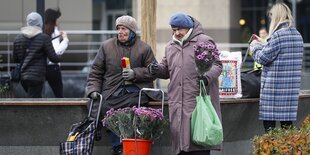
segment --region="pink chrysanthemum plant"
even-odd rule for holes
[[[121,108],[116,110],[111,109],[107,112],[105,117],[102,121],[103,125],[119,136],[123,139],[133,138],[136,139],[144,139],[152,141],[159,138],[164,132],[164,128],[168,125],[168,121],[165,119],[161,110],[147,107],[129,107],[125,108]]]

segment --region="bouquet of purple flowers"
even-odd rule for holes
[[[165,119],[161,110],[147,107],[125,107],[127,108],[122,108],[115,110],[113,108],[109,110],[106,114],[105,118],[102,120],[103,126],[105,126],[113,132],[122,138],[132,138],[141,139],[154,140],[159,138],[163,133],[164,129],[169,122]]]
[[[196,69],[199,75],[200,76],[201,76],[210,69],[215,60],[218,59],[220,54],[214,42],[210,41],[205,41],[207,42],[201,42],[197,44],[199,45],[194,45],[193,47],[195,55],[195,57]]]

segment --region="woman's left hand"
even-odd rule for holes
[[[250,44],[250,46],[254,45],[255,44],[260,44],[262,43],[258,40],[257,39],[253,40]]]

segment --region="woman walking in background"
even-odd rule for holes
[[[299,93],[301,82],[303,47],[303,38],[293,25],[293,19],[289,7],[283,3],[274,4],[269,13],[269,17],[271,20],[269,31],[269,38],[267,39],[267,43],[264,44],[258,40],[251,41],[250,47],[255,61],[264,66],[261,78],[261,90],[259,108],[259,119],[264,121],[263,123],[266,133],[271,129],[275,128],[276,121],[280,121],[282,127],[288,127],[292,126],[292,121],[296,121],[297,115]]]
[[[53,46],[56,54],[58,55],[62,55],[67,48],[68,46],[69,41],[66,32],[62,31],[59,31],[58,24],[59,26],[59,19],[62,13],[58,10],[51,9],[47,9],[45,12],[45,20],[44,33],[48,34],[51,37]],[[55,97],[59,98],[63,98],[63,88],[62,77],[59,63],[53,63],[49,61],[47,67],[46,79],[52,89],[55,96]]]

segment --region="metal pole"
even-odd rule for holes
[[[36,7],[37,13],[38,13],[42,16],[43,24],[44,22],[44,18],[45,4],[45,0],[36,0]]]
[[[292,0],[291,3],[292,1],[292,14],[294,21],[294,26],[296,26],[297,19],[296,16],[296,0]]]

